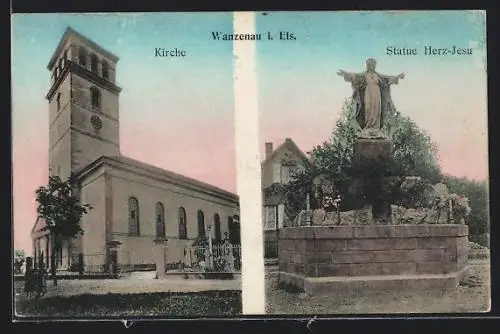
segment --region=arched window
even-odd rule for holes
[[[163,204],[161,202],[157,202],[155,207],[156,227],[156,237],[165,237],[165,213]]]
[[[84,67],[86,67],[87,63],[87,52],[84,47],[80,46],[78,56],[79,64]]]
[[[98,71],[98,57],[94,54],[92,54],[91,57],[91,71],[95,73],[99,72]]]
[[[186,212],[184,208],[180,206],[179,211],[179,239],[187,239],[187,227]]]
[[[204,215],[203,211],[199,210],[198,211],[197,217],[198,227],[198,236],[201,237],[206,237],[205,225],[204,220]]]
[[[106,79],[109,79],[109,68],[108,64],[104,59],[102,62],[102,77]]]
[[[220,241],[222,238],[221,233],[220,218],[219,214],[216,213],[214,216],[214,220],[215,238],[216,241]]]
[[[99,108],[101,103],[100,98],[100,91],[96,87],[92,87],[90,88],[91,96],[91,104],[93,108]]]
[[[130,196],[128,205],[129,209],[129,234],[132,235],[140,235],[139,218],[139,204],[137,199],[133,197],[131,197]]]

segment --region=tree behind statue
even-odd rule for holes
[[[288,209],[292,217],[304,208],[306,192],[312,192],[314,178],[319,175],[323,175],[327,179],[334,184],[334,188],[342,195],[342,210],[350,209],[356,200],[349,195],[350,179],[354,172],[353,163],[354,144],[359,127],[356,120],[354,106],[352,99],[346,99],[344,103],[341,114],[329,140],[315,147],[309,152],[312,162],[312,167],[299,174],[285,188],[287,207],[301,207],[296,209]],[[397,110],[386,115],[383,130],[394,144],[392,157],[389,162],[381,166],[382,170],[373,170],[369,172],[385,176],[420,176],[424,182],[431,184],[441,181],[442,175],[438,162],[436,145],[431,141],[430,137],[424,130],[419,128],[409,117],[403,115]]]

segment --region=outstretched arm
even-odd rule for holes
[[[341,70],[340,70],[336,73],[340,76],[343,76],[345,81],[352,82],[355,80],[356,76],[360,75],[356,73],[352,73]]]
[[[394,84],[398,84],[400,79],[404,79],[405,76],[404,73],[402,73],[396,76],[386,76],[386,78],[388,81],[388,83],[389,85]]]

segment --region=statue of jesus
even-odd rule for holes
[[[362,130],[359,136],[366,138],[387,138],[380,130],[382,128],[385,115],[389,112],[394,112],[395,110],[390,94],[390,85],[399,83],[399,79],[405,78],[403,73],[396,76],[389,76],[380,74],[375,71],[376,65],[376,60],[371,58],[366,61],[366,71],[362,73],[352,73],[341,70],[336,74],[344,77],[345,81],[352,83],[353,91],[353,98],[355,105],[356,120]]]

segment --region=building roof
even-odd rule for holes
[[[134,172],[130,167],[142,170],[152,176],[156,176],[165,179],[165,181],[185,188],[189,188],[196,191],[204,192],[210,195],[214,195],[230,201],[238,202],[239,198],[236,194],[201,181],[181,175],[146,163],[130,158],[123,156],[102,156],[80,170],[77,174],[78,177],[83,178],[91,174],[104,164],[110,165],[118,168],[127,169],[132,172]]]
[[[283,150],[286,149],[296,153],[297,155],[303,159],[306,164],[310,164],[311,162],[309,158],[304,153],[296,144],[291,138],[286,138],[284,142],[279,146],[263,161],[261,165],[264,165],[273,160],[273,158]]]
[[[69,38],[74,37],[84,42],[96,51],[101,54],[107,57],[116,63],[119,59],[119,57],[107,50],[103,48],[96,43],[91,40],[78,32],[72,28],[68,26],[65,31],[49,62],[47,66],[48,69],[51,70],[54,64],[61,53],[63,47],[66,42]]]

